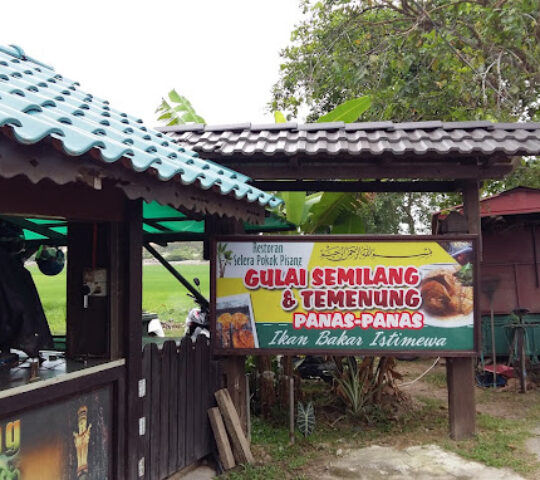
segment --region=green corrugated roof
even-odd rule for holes
[[[146,127],[141,120],[113,109],[107,102],[81,90],[79,84],[55,73],[52,68],[26,56],[19,47],[0,47],[0,127],[11,127],[14,139],[21,144],[34,144],[48,137],[59,140],[66,155],[76,157],[93,150],[103,162],[113,164],[124,158],[127,162],[121,162],[137,172],[155,172],[158,180],[167,181],[177,177],[185,185],[193,185],[203,189],[215,188],[222,194],[273,208],[280,203],[279,199],[248,184],[249,177],[207,160],[201,159],[198,154],[175,144],[173,140],[161,133]]]

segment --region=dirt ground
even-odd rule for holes
[[[484,464],[466,459],[451,451],[453,447],[447,433],[447,423],[439,421],[438,425],[431,425],[428,417],[423,429],[378,437],[362,448],[348,448],[346,441],[343,449],[338,449],[335,457],[321,458],[313,463],[303,472],[306,478],[332,480],[340,478],[351,478],[371,480],[442,479],[507,479],[540,478],[540,467],[521,476],[502,465],[497,468],[488,467]],[[519,382],[511,378],[505,388],[476,388],[476,414],[519,421],[524,419],[535,418],[530,427],[531,438],[524,442],[530,453],[540,458],[540,420],[537,407],[540,401],[540,388],[531,383],[526,394],[519,394]],[[428,402],[434,404],[440,411],[439,420],[447,409],[446,366],[442,358],[433,367],[434,359],[424,359],[412,361],[400,361],[397,370],[404,376],[399,388],[410,395],[412,408],[420,408]],[[500,448],[515,449],[521,448],[513,445],[506,445]],[[428,374],[418,379],[424,372],[433,366]],[[434,473],[433,464],[439,469]],[[466,442],[462,448],[468,448]]]
[[[519,380],[510,377],[506,386],[501,388],[476,388],[477,413],[490,415],[503,418],[516,419],[525,418],[530,408],[534,407],[536,402],[540,401],[540,386],[532,382],[527,382],[528,392],[524,394],[519,393]],[[411,395],[413,402],[418,402],[420,398],[428,396],[447,403],[446,372],[445,359],[440,359],[427,375],[411,384],[406,385],[417,378],[432,365],[435,359],[423,359],[412,361],[400,361],[398,371],[405,376],[399,388]]]

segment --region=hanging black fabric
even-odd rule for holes
[[[0,249],[0,350],[6,351],[10,348],[20,349],[30,356],[36,357],[40,349],[53,348],[53,341],[38,293],[30,273],[24,267],[21,261],[1,248]]]

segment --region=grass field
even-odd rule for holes
[[[186,295],[187,291],[175,278],[160,265],[143,265],[143,310],[158,313],[160,320],[167,323],[183,325],[187,313],[194,305],[193,300]],[[66,300],[66,277],[65,270],[57,276],[49,277],[42,274],[34,264],[27,267],[33,275],[52,333],[56,335],[65,334]],[[205,263],[200,264],[178,264],[174,266],[190,281],[196,276],[201,280],[201,292],[208,297],[209,293],[209,266]],[[178,329],[174,328],[173,333],[178,333]]]

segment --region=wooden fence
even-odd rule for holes
[[[146,432],[143,438],[143,454],[145,458],[145,479],[154,480],[162,480],[208,455],[212,450],[212,434],[207,415],[207,409],[215,405],[214,392],[220,388],[220,372],[219,363],[212,360],[209,342],[201,336],[195,344],[188,338],[184,338],[179,346],[173,341],[166,341],[161,349],[155,344],[145,345],[143,352],[143,376],[146,380],[147,391],[143,401],[143,408],[146,421]]]

